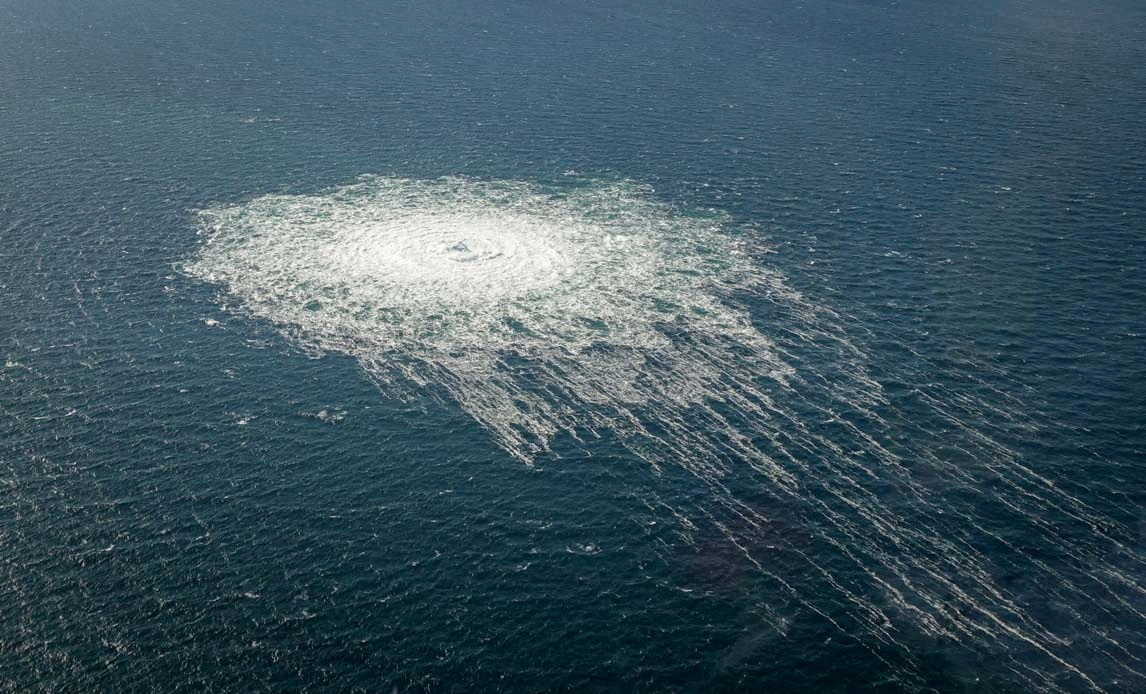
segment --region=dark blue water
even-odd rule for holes
[[[1146,691],[1146,128],[1146,7],[1130,0],[965,2],[644,3],[96,0],[88,3],[0,0],[0,686],[5,691],[503,690]],[[749,293],[736,299],[798,375],[794,387],[751,381],[775,405],[768,423],[725,398],[711,407],[797,480],[782,490],[728,446],[712,476],[671,444],[674,423],[650,396],[634,412],[670,453],[658,468],[617,429],[561,436],[526,465],[449,392],[433,383],[388,389],[355,353],[315,350],[184,268],[203,250],[197,211],[278,194],[323,194],[366,174],[409,180],[520,180],[558,197],[571,180],[639,182],[676,215],[716,214],[802,302]],[[679,426],[724,447],[709,414]],[[567,402],[523,365],[541,397]]]

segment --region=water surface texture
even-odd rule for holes
[[[783,2],[648,3],[96,0],[86,3],[0,1],[0,691],[1141,691],[1146,689],[1146,242],[1146,132],[1139,123],[1146,84],[1146,9],[1136,2]]]

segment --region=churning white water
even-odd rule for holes
[[[639,186],[624,183],[565,189],[559,197],[516,182],[480,183],[459,178],[425,182],[371,177],[324,196],[267,196],[243,205],[206,210],[202,214],[205,241],[200,258],[187,268],[191,274],[226,286],[250,312],[287,327],[309,347],[355,355],[374,378],[387,383],[399,378],[442,386],[510,452],[528,462],[561,430],[577,437],[597,427],[643,428],[629,407],[654,405],[667,413],[700,406],[713,397],[752,398],[752,387],[737,380],[768,376],[781,382],[790,370],[733,297],[737,291],[794,296],[775,276],[752,263],[738,240],[723,230],[718,216],[676,216]],[[791,475],[748,444],[741,451],[788,485]],[[530,361],[529,371],[505,365],[510,357]]]
[[[917,400],[949,428],[955,458],[904,440],[932,432],[899,431],[887,418],[897,414],[867,370],[864,354],[848,337],[837,314],[806,299],[760,262],[760,249],[716,213],[694,214],[672,209],[637,184],[592,182],[546,190],[527,183],[450,178],[430,181],[365,176],[352,185],[314,196],[269,196],[201,212],[201,253],[184,268],[190,275],[219,284],[244,313],[271,321],[308,349],[352,355],[378,384],[394,393],[443,391],[486,429],[507,452],[529,464],[561,435],[573,443],[608,434],[653,467],[687,470],[707,491],[705,499],[672,510],[685,526],[704,516],[788,599],[835,623],[842,605],[874,655],[902,642],[905,620],[925,634],[995,653],[1033,688],[1052,689],[1092,680],[1072,654],[1069,633],[1092,630],[1086,606],[1141,615],[1140,558],[1134,549],[1119,545],[1129,559],[1120,568],[1108,564],[1104,545],[1082,532],[1062,539],[1064,557],[1105,567],[1085,582],[1027,552],[962,506],[946,502],[936,489],[960,490],[1051,541],[1056,527],[1094,529],[1102,521],[1084,504],[1037,474],[977,423],[982,419],[1015,420],[1008,410],[920,384]],[[981,548],[990,542],[1013,561],[1009,570],[1031,571],[1066,608],[1054,624],[1042,621],[999,585]],[[758,502],[766,497],[796,508],[811,537],[838,556],[831,564],[801,548],[766,543],[770,520]],[[1098,667],[1140,675],[1141,666],[1115,635],[1097,633],[1087,652]],[[773,549],[833,594],[816,596],[769,566]],[[756,485],[751,504],[728,481],[748,477]],[[762,325],[761,306],[776,323]]]

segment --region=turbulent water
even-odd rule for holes
[[[705,518],[788,598],[821,615],[842,632],[862,629],[874,643],[898,647],[904,621],[932,637],[1009,654],[1007,666],[1031,689],[1057,689],[1064,680],[1099,687],[1069,649],[1073,632],[1095,629],[1106,615],[1142,620],[1144,558],[1132,547],[1112,542],[1124,561],[1112,564],[1102,516],[1023,463],[992,435],[990,420],[1034,429],[1017,410],[931,389],[914,373],[899,374],[948,428],[949,444],[963,454],[954,462],[922,446],[898,445],[885,417],[889,404],[837,314],[804,298],[766,265],[767,247],[720,215],[679,210],[657,200],[653,189],[628,182],[581,182],[547,188],[522,182],[449,178],[427,181],[365,176],[357,183],[315,196],[268,196],[200,212],[201,251],[184,271],[225,288],[220,301],[244,315],[269,320],[309,351],[350,354],[387,394],[415,399],[433,392],[446,393],[516,459],[530,465],[560,435],[579,442],[610,435],[655,470],[678,465],[704,484],[704,497],[671,511],[686,530]],[[1004,550],[1066,610],[1045,621],[998,584],[983,546]],[[767,540],[776,503],[793,507],[815,539],[839,553],[832,563],[793,545]],[[1096,666],[1132,679],[1143,678],[1142,655],[1101,632]],[[1054,538],[1069,561],[1089,567],[1089,577],[1076,578],[1008,537],[1018,529]],[[949,500],[958,494],[1001,509],[1005,522],[983,520]],[[779,554],[812,579],[801,583],[770,568]],[[769,320],[753,320],[745,302],[774,304]],[[751,480],[750,501],[725,483],[729,476]],[[816,349],[815,363],[800,357],[802,343]],[[771,625],[783,634],[786,619],[772,613]],[[830,614],[839,603],[846,605],[845,618]],[[1057,534],[1069,526],[1088,534]]]
[[[661,427],[680,421],[693,408],[703,408],[710,422],[722,421],[710,399],[762,406],[768,397],[750,384],[757,375],[769,375],[781,383],[791,369],[733,298],[737,291],[759,291],[780,301],[799,302],[774,274],[754,268],[741,241],[723,230],[718,215],[682,217],[635,184],[586,185],[550,192],[517,182],[481,183],[458,178],[426,182],[370,177],[363,182],[319,197],[266,197],[238,206],[203,211],[204,251],[186,270],[193,276],[224,284],[247,311],[282,325],[307,346],[352,354],[374,378],[388,385],[398,379],[420,386],[441,386],[518,458],[529,461],[561,431],[575,437],[607,427],[635,438],[652,459],[694,457],[714,465],[722,448],[743,453],[755,450],[734,435],[686,455],[706,437],[657,436],[642,425],[638,412],[654,406]],[[788,484],[792,477],[764,454],[752,453],[753,462]]]

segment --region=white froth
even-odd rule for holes
[[[901,643],[892,619],[907,616],[926,634],[1004,652],[1018,677],[1036,689],[1057,689],[1056,668],[1093,685],[1051,627],[1037,622],[994,584],[987,559],[969,542],[949,538],[944,503],[916,481],[913,470],[1007,510],[1016,522],[1039,530],[1051,513],[1084,526],[1101,522],[1087,506],[1024,466],[1016,454],[987,435],[984,412],[993,406],[922,384],[918,399],[958,434],[965,460],[954,464],[924,446],[913,447],[883,419],[891,407],[835,313],[810,303],[755,261],[721,217],[681,213],[656,200],[647,188],[628,183],[594,183],[544,190],[526,183],[452,178],[429,181],[368,177],[353,185],[314,196],[269,196],[201,212],[201,254],[184,268],[191,275],[220,285],[249,314],[271,321],[310,349],[352,354],[375,381],[395,393],[424,386],[449,395],[515,457],[529,463],[561,433],[575,439],[608,434],[659,470],[671,465],[686,469],[707,489],[707,497],[670,509],[686,528],[707,517],[756,568],[797,604],[835,624],[835,604],[845,603],[877,658],[879,644]],[[759,482],[757,494],[799,509],[816,541],[836,549],[841,566],[824,566],[814,554],[789,546],[785,554],[834,595],[810,595],[770,570],[761,548],[771,546],[769,518],[730,488],[728,479],[746,476]],[[1132,572],[1111,568],[1095,581],[1111,600],[1146,594]],[[1025,565],[1069,599],[1085,605],[1093,593],[1048,564]],[[775,309],[777,343],[756,329],[738,295]],[[1084,537],[1063,550],[1080,561],[1102,561],[1098,547]],[[1112,641],[1101,645],[1122,670],[1137,674]],[[1001,540],[967,516],[963,525],[989,541]],[[882,600],[851,586],[854,575],[863,575]],[[978,479],[998,480],[999,495],[977,489]],[[904,369],[901,379],[925,383],[930,374]],[[1024,650],[1044,659],[1050,669],[1032,665]],[[1084,615],[1070,628],[1086,628]]]
[[[276,322],[298,326],[316,346],[346,350],[365,343],[408,350],[413,340],[420,350],[543,350],[557,348],[578,351],[599,343],[645,347],[665,343],[661,324],[674,322],[705,329],[747,325],[743,314],[720,301],[712,292],[756,277],[715,220],[674,216],[633,184],[568,190],[560,197],[540,194],[525,184],[448,179],[431,182],[369,178],[334,194],[315,196],[267,196],[243,205],[208,209],[202,213],[207,241],[200,259],[187,268],[193,275],[224,284],[255,313]]]

